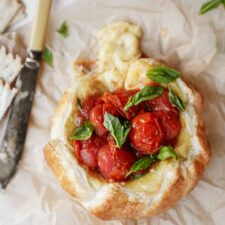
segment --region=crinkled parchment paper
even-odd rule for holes
[[[47,225],[104,224],[175,225],[223,225],[225,220],[225,11],[222,6],[203,16],[198,16],[198,11],[204,0],[122,0],[94,0],[73,0],[60,2],[61,6],[53,12],[51,19],[47,42],[48,47],[54,52],[54,64],[53,69],[43,64],[39,78],[27,136],[23,158],[19,165],[19,169],[16,175],[12,180],[7,189],[0,192],[0,225]],[[50,121],[58,100],[69,85],[72,73],[72,64],[75,59],[86,58],[94,59],[97,50],[96,33],[102,26],[116,20],[128,20],[141,25],[144,32],[142,47],[145,53],[156,58],[163,58],[171,65],[183,71],[185,79],[198,88],[204,98],[204,116],[207,137],[212,149],[212,158],[201,180],[193,191],[173,208],[157,217],[135,221],[118,221],[104,222],[89,215],[79,204],[64,193],[46,164],[43,157],[43,148],[49,138],[49,131]],[[55,31],[64,20],[68,22],[70,33],[69,37],[64,39]],[[28,40],[30,32],[27,32],[29,24],[19,30],[25,34]]]

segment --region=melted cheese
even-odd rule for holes
[[[73,103],[76,103],[76,90],[72,89],[69,89],[64,95],[59,104],[52,120],[51,130],[51,134],[50,135],[52,140],[60,140],[64,142],[68,142],[68,134],[71,133],[70,125],[68,126],[70,122],[74,125],[73,121],[74,123],[75,117],[71,114],[76,114],[77,108],[75,104]]]
[[[146,76],[146,72],[150,69],[154,67],[153,66],[158,64],[154,59],[150,58],[144,58],[139,59],[131,61],[128,69],[127,76],[125,82],[125,89],[134,89],[140,87],[138,88],[143,88],[146,84],[150,82],[150,79]]]
[[[87,97],[95,95],[101,93],[105,92],[107,90],[106,87],[108,86],[104,84],[106,83],[97,77],[100,75],[96,75],[92,76],[88,76],[80,77],[81,78],[77,79],[76,86],[77,92],[77,96],[81,101],[81,102],[87,98]]]
[[[162,161],[156,164],[150,171],[150,172],[139,178],[135,180],[126,182],[125,186],[129,189],[134,191],[147,193],[149,195],[153,195],[158,192],[161,187],[162,184],[165,179],[171,179],[174,174],[178,167],[178,162],[174,160],[168,160],[166,161]]]
[[[96,79],[104,85],[106,89],[107,90],[111,92],[115,92],[118,88],[122,88],[124,83],[124,78],[121,74],[117,69],[112,69],[103,72],[97,75]]]
[[[140,26],[131,24],[126,22],[115,22],[103,28],[98,34],[99,43],[100,47],[98,58],[98,66],[99,71],[104,72],[102,71],[110,70],[116,68],[122,75],[126,74],[129,61],[140,56],[141,53],[139,47],[140,40],[141,34],[141,30]]]
[[[172,89],[174,91],[175,91],[176,94],[181,98],[184,103],[187,103],[188,102],[188,98],[187,93],[186,93],[183,91],[182,90],[177,83],[178,82],[172,82],[168,84],[168,87]]]
[[[178,139],[176,146],[176,152],[179,154],[177,155],[184,157],[182,158],[187,158],[189,149],[191,148],[191,134],[188,130],[186,124],[185,118],[183,114],[181,113],[180,117],[182,128],[179,136]]]
[[[74,129],[74,125],[77,123],[77,119],[78,113],[77,115],[78,110],[77,105],[77,98],[74,98],[74,103],[73,101],[74,106],[73,110],[70,113],[70,115],[66,123],[66,126],[65,127],[67,139],[70,140],[70,137]]]

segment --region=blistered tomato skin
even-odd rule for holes
[[[107,134],[108,132],[108,131],[103,124],[104,120],[104,113],[107,112],[115,116],[117,115],[117,111],[116,111],[115,107],[114,107],[109,104],[98,104],[100,105],[96,105],[90,112],[90,116],[89,116],[91,124],[92,124],[94,128],[96,133],[100,136],[103,136]]]
[[[82,115],[82,116],[86,117],[84,118],[86,119],[90,118],[89,117],[90,112],[93,107],[95,106],[95,102],[96,98],[95,96],[91,96],[87,98],[84,102],[82,106],[82,111],[81,109]]]
[[[103,109],[103,105],[98,105],[96,106],[91,110],[90,115],[90,121],[93,126],[96,133],[101,136],[102,135],[104,135],[108,133],[108,131],[104,126],[103,124],[104,120]]]
[[[78,160],[78,161],[82,162],[82,160],[80,156],[81,144],[81,142],[77,140],[74,140],[73,142],[74,152],[73,152],[76,157]]]
[[[129,110],[125,111],[124,112],[124,107],[128,101],[134,94],[138,92],[138,90],[131,90],[127,91],[123,90],[118,90],[116,94],[112,94],[107,92],[103,95],[102,99],[104,102],[109,104],[113,106],[121,116],[125,118],[130,120],[134,116],[135,116],[140,109],[140,105],[131,107]]]
[[[181,130],[181,123],[179,117],[180,116],[176,113],[172,112],[156,111],[157,112],[154,112],[160,119],[162,122],[164,129],[166,132],[166,140],[168,141],[173,139],[177,137],[179,134]]]
[[[164,129],[160,120],[155,114],[150,112],[145,113],[137,115],[132,121],[131,124],[131,130],[129,134],[129,136],[131,143],[136,150],[144,154],[151,154],[156,153],[159,149],[164,143],[165,139],[165,133]]]
[[[96,169],[98,166],[97,162],[97,158],[98,150],[99,150],[101,146],[105,144],[105,141],[101,138],[97,136],[94,136],[87,140],[83,141],[76,141],[78,140],[73,141],[74,151],[74,153],[76,157],[78,160],[79,161],[87,166],[91,169]]]
[[[106,144],[99,150],[98,155],[98,163],[99,169],[102,175],[107,179],[115,181],[122,181],[126,180],[126,175],[129,171],[133,163],[135,162],[136,158],[133,153],[128,150],[124,148],[118,149],[113,148],[112,150],[108,144]]]
[[[162,111],[160,110],[167,112],[173,112],[178,114],[179,111],[174,107],[173,106],[170,102],[168,96],[168,90],[164,90],[164,91],[161,96],[158,97],[154,99],[147,101],[146,102],[146,103],[151,110],[154,111]]]
[[[124,116],[127,119],[132,119],[132,117],[134,117],[140,109],[141,108],[141,104],[137,105],[139,106],[134,106],[130,108],[126,111],[123,110],[125,105],[126,105],[130,98],[140,90],[128,90],[126,91],[122,90],[118,90],[117,93],[117,95],[121,103]]]

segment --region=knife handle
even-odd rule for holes
[[[52,0],[36,0],[35,13],[33,23],[31,36],[29,48],[30,51],[37,51],[42,52],[44,47],[44,44],[46,33],[48,21],[50,10]]]

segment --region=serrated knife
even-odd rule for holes
[[[10,110],[6,127],[0,151],[0,183],[3,188],[5,188],[16,170],[17,165],[22,153],[26,136],[27,129],[34,95],[35,92],[36,82],[43,50],[45,37],[48,21],[51,4],[51,0],[36,0],[35,14],[33,22],[30,42],[28,50],[28,56],[26,59],[25,64],[19,73],[16,83],[16,88],[18,89],[18,93],[13,102]]]

